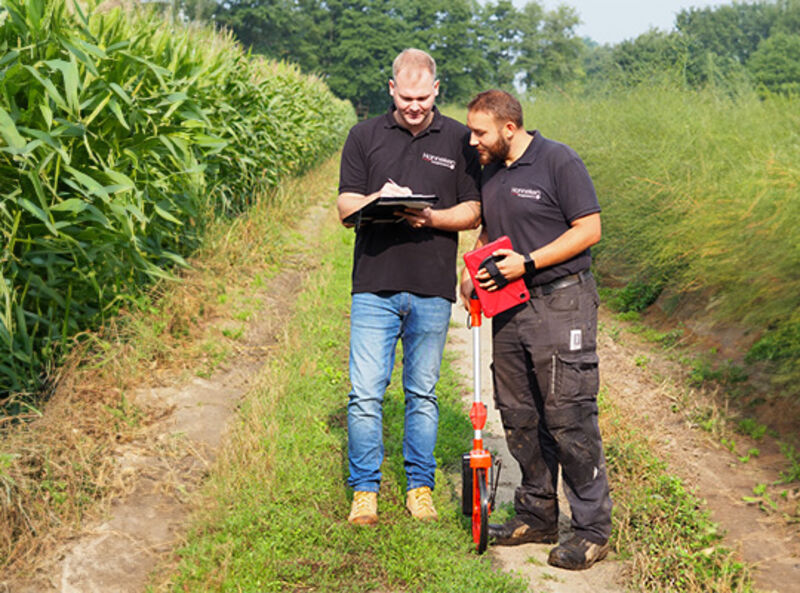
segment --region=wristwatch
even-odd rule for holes
[[[535,262],[529,253],[524,254],[524,260],[525,274],[529,276],[533,275],[536,269]]]

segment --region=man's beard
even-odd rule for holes
[[[496,143],[485,149],[486,151],[485,155],[487,160],[485,164],[493,162],[504,162],[506,159],[510,150],[510,143],[502,137],[499,137]]]

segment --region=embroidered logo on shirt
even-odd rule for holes
[[[541,191],[539,190],[527,188],[511,187],[511,194],[518,197],[539,200],[541,199]]]
[[[422,160],[438,166],[444,167],[454,171],[456,164],[455,160],[425,152],[423,152],[422,156]]]

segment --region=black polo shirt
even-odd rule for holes
[[[601,211],[592,181],[582,160],[569,146],[545,138],[535,130],[533,140],[520,158],[507,167],[504,162],[492,163],[484,168],[482,186],[483,221],[490,241],[504,235],[508,236],[516,253],[529,253],[551,242],[567,231],[574,220]],[[534,277],[525,280],[534,285],[544,284],[561,277],[588,269],[591,263],[590,249],[585,250],[571,259],[536,272]]]
[[[350,192],[365,195],[378,191],[390,178],[402,186],[408,186],[416,193],[438,195],[437,209],[450,208],[462,202],[480,199],[480,166],[476,152],[469,144],[469,130],[464,125],[443,115],[434,107],[434,117],[430,126],[415,137],[395,121],[392,109],[380,116],[360,122],[351,129],[343,149],[340,170],[339,193]],[[352,278],[352,292],[406,291],[424,296],[438,296],[455,301],[457,233],[426,228],[416,229],[403,222],[368,224],[357,230]]]

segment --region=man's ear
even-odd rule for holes
[[[390,96],[394,97],[395,84],[393,79],[389,79],[388,83],[389,91]]]
[[[435,97],[438,96],[439,92],[440,81],[437,79],[434,83],[433,87],[434,89],[434,95]]]
[[[511,121],[506,121],[503,127],[503,132],[506,140],[510,140],[514,135],[518,129],[515,123]]]

